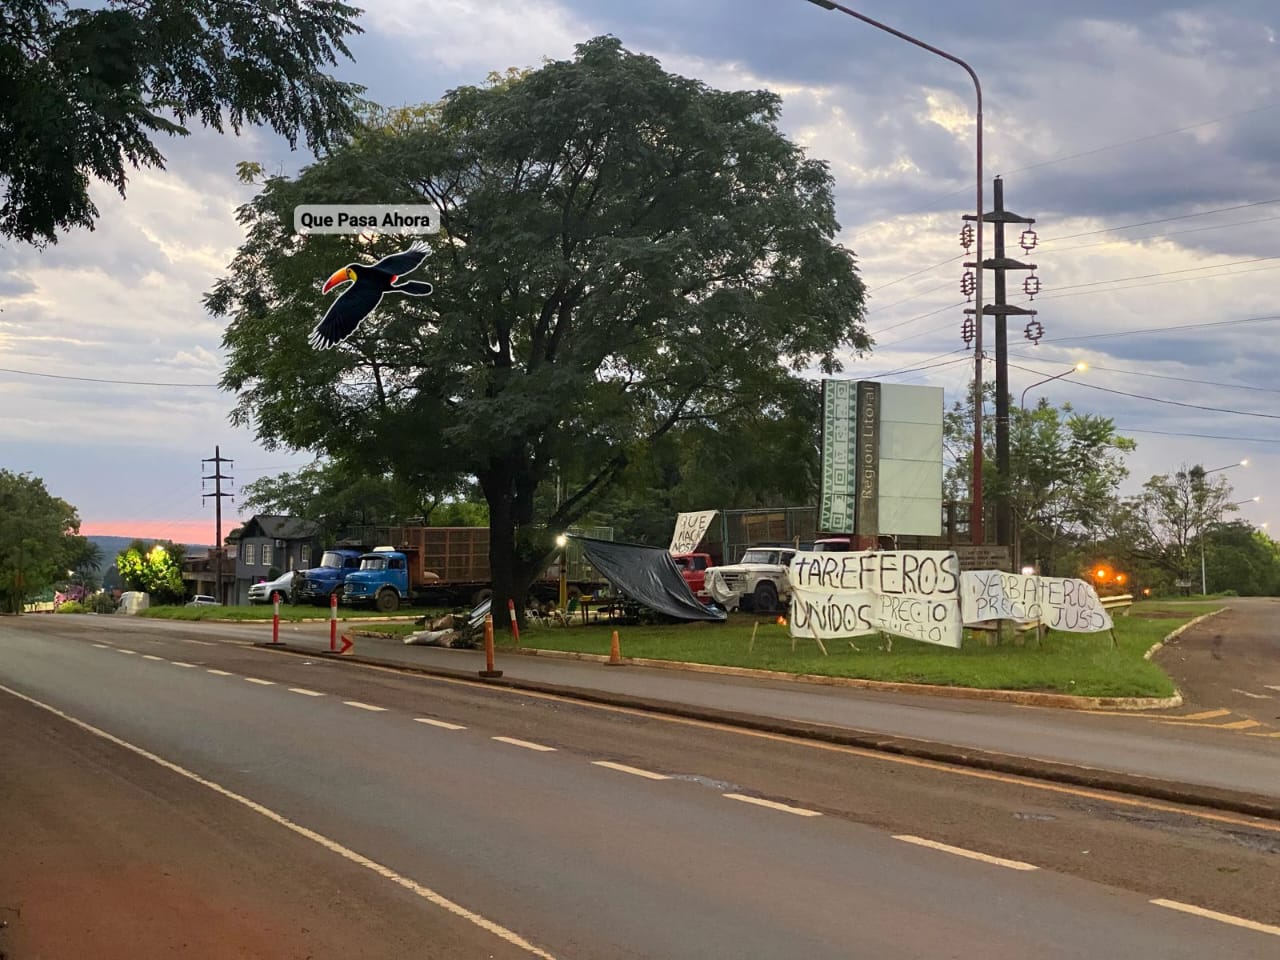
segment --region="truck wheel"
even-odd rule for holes
[[[776,611],[778,602],[777,590],[773,583],[766,581],[758,584],[752,594],[752,605],[755,612],[767,613]]]
[[[481,588],[474,593],[472,597],[472,608],[476,607],[493,597],[493,590],[489,588]]]
[[[396,611],[400,605],[400,599],[395,590],[388,588],[384,588],[376,595],[376,607],[378,611],[385,613]]]

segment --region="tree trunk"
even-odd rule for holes
[[[521,484],[512,469],[497,466],[479,479],[489,507],[489,555],[492,586],[492,612],[496,630],[510,630],[508,599],[513,600],[519,625],[526,625],[525,608],[531,585],[542,567],[542,559],[523,556],[520,547],[522,541],[521,528],[529,526],[529,520],[520,515],[525,512],[517,502],[516,488]]]

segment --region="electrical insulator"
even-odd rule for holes
[[[974,340],[976,335],[976,326],[973,316],[966,316],[962,323],[962,338],[967,346],[971,344]]]
[[[1034,275],[1028,275],[1024,280],[1023,287],[1023,291],[1032,301],[1036,295],[1040,293],[1041,285],[1039,278]]]
[[[1020,239],[1020,245],[1025,252],[1029,254],[1037,245],[1038,241],[1038,237],[1036,233],[1033,229],[1027,229],[1022,232]]]
[[[967,253],[975,241],[975,231],[972,223],[966,222],[962,227],[959,237],[961,245],[965,251]]]
[[[1026,339],[1037,344],[1044,334],[1044,327],[1038,320],[1032,320],[1026,325],[1025,332]]]
[[[972,300],[976,287],[976,278],[973,271],[969,270],[962,275],[960,284],[960,288],[967,301]]]

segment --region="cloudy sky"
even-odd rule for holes
[[[1240,514],[1252,523],[1280,521],[1280,403],[1280,304],[1274,302],[1280,255],[1280,92],[1276,88],[1280,10],[1272,0],[1076,0],[856,1],[858,9],[968,60],[984,84],[987,197],[992,176],[1004,175],[1006,207],[1036,220],[1043,342],[1034,347],[1011,320],[1011,393],[1086,360],[1091,367],[1030,392],[1109,416],[1140,445],[1130,462],[1135,482],[1195,462],[1212,469],[1248,458],[1249,466],[1228,471],[1239,500],[1261,495]],[[725,88],[770,88],[784,95],[783,129],[832,167],[844,242],[854,249],[871,294],[869,328],[879,342],[872,356],[847,367],[849,376],[945,386],[949,402],[960,397],[973,368],[961,338],[959,217],[974,208],[973,86],[961,68],[847,17],[795,0],[363,0],[362,34],[352,44],[356,60],[339,71],[385,105],[431,101],[455,85],[481,81],[488,71],[570,56],[575,43],[606,32],[661,60],[667,69]],[[168,170],[134,175],[126,202],[98,189],[101,224],[40,252],[9,244],[0,250],[0,467],[34,473],[80,510],[84,531],[212,542],[213,506],[201,502],[202,461],[219,445],[239,485],[308,462],[309,455],[265,451],[227,420],[234,399],[219,391],[222,325],[202,311],[201,296],[226,267],[242,235],[233,211],[252,194],[234,180],[234,163],[250,158],[290,172],[308,160],[269,135],[251,131],[238,138],[204,133],[164,144]]]

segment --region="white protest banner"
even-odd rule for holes
[[[790,624],[792,636],[825,639],[859,636],[881,631],[922,641],[959,648],[963,637],[960,613],[960,568],[957,556],[950,551],[870,551],[839,553],[796,553],[791,563],[790,576],[793,592]]]
[[[668,552],[673,555],[693,552],[700,543],[718,510],[678,513],[672,540]]]
[[[965,624],[1004,619],[1022,622],[1039,621],[1050,628],[1070,632],[1100,632],[1112,629],[1113,623],[1092,585],[1081,579],[1042,577],[1005,573],[1001,571],[975,571],[964,573],[961,578],[962,612]]]

